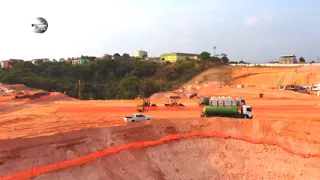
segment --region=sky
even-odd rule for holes
[[[80,55],[100,56],[104,54],[125,53],[133,55],[135,51],[141,49],[147,51],[150,56],[159,56],[163,53],[175,52],[190,53],[200,53],[204,51],[214,53],[212,46],[216,46],[216,54],[226,53],[231,61],[243,60],[247,62],[260,63],[277,60],[282,55],[290,55],[294,54],[298,57],[303,57],[308,61],[317,60],[320,49],[320,1],[314,0],[283,0],[279,1],[273,0],[168,0],[57,0],[51,1],[29,0],[11,0],[9,1],[0,1],[0,22],[2,27],[0,31],[0,61],[12,58],[29,60],[36,58],[45,58],[56,59],[82,56]],[[43,17],[49,22],[48,30],[42,34],[34,33],[31,26],[37,17]]]

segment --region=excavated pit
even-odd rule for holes
[[[49,179],[53,180],[66,179],[90,179],[94,180],[103,179],[129,179],[133,180],[150,179],[160,180],[165,179],[182,179],[186,180],[209,179],[259,179],[263,178],[278,179],[319,179],[319,158],[313,159],[304,159],[288,153],[277,147],[266,145],[255,145],[239,140],[212,138],[207,138],[193,137],[195,138],[184,139],[167,142],[157,146],[140,149],[135,149],[125,150],[121,152],[100,158],[85,165],[70,168],[51,173],[38,176],[34,180],[44,180]],[[73,153],[70,149],[69,153]]]
[[[295,124],[274,122],[252,125],[252,121],[238,122],[231,120],[222,120],[214,122],[210,120],[191,120],[187,122],[170,122],[159,121],[138,123],[120,126],[83,130],[63,133],[51,136],[37,137],[29,139],[0,140],[0,161],[6,163],[0,163],[0,172],[3,180],[16,179],[48,179],[52,180],[65,179],[90,179],[94,180],[105,179],[187,179],[259,179],[263,178],[280,179],[320,179],[319,167],[319,159],[320,146],[313,134],[318,133],[318,129],[308,129],[312,136],[299,139],[303,137],[297,134],[294,140],[275,136],[277,133],[300,127],[300,124]]]

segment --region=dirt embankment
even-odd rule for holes
[[[300,85],[309,86],[320,83],[320,68],[309,68],[307,69],[303,67],[299,68],[264,68],[252,67],[248,68],[244,67],[238,67],[222,66],[222,67],[210,69],[201,73],[175,91],[179,92],[181,97],[184,98],[187,93],[191,93],[195,92],[201,95],[205,95],[208,91],[210,95],[221,91],[221,86],[234,85],[245,85],[245,87],[251,87],[264,88],[259,91],[267,91],[271,88],[278,88],[279,85]],[[158,93],[152,96],[152,98],[161,98],[173,92],[167,93]]]
[[[265,177],[276,179],[288,179],[303,178],[307,179],[320,178],[317,172],[319,168],[319,157],[309,157],[319,153],[320,145],[314,136],[320,129],[301,129],[301,123],[293,125],[288,122],[257,122],[252,125],[250,120],[243,123],[235,123],[234,120],[222,119],[218,121],[206,120],[193,120],[178,122],[170,122],[158,121],[101,129],[94,129],[63,134],[47,137],[42,137],[26,140],[17,140],[6,141],[6,146],[2,146],[5,141],[0,141],[2,150],[1,159],[8,161],[0,166],[1,172],[6,175],[21,171],[22,173],[11,177],[11,179],[37,177],[34,179],[57,179],[61,178],[68,179],[128,179],[147,179],[151,177],[158,179],[166,178],[173,179],[181,178],[204,179],[212,178],[225,179],[259,179]],[[201,134],[205,136],[222,137],[232,137],[254,142],[262,142],[266,144],[251,144],[244,141],[229,139],[225,140],[217,138],[202,138],[197,136],[186,139],[182,138]],[[279,135],[298,128],[301,130],[301,135],[293,139],[288,137],[284,139]],[[22,170],[54,163],[60,164],[37,168],[27,171]],[[306,130],[310,134],[300,140]],[[2,179],[10,179],[10,176],[6,176]],[[13,149],[10,151],[2,151],[5,149]],[[262,136],[265,141],[260,141]],[[198,132],[189,134],[187,132]],[[74,165],[82,166],[71,167]],[[177,134],[167,136],[169,134]]]

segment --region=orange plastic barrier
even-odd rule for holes
[[[222,138],[224,139],[229,138],[246,141],[251,143],[258,144],[264,144],[273,145],[277,146],[281,148],[285,151],[291,154],[297,155],[303,158],[309,158],[313,157],[320,156],[320,154],[306,154],[298,152],[293,151],[279,143],[274,141],[261,139],[255,139],[251,137],[247,136],[237,136],[229,135],[225,133],[217,132],[210,132],[206,133],[202,132],[191,132],[193,133],[179,134],[171,134],[164,137],[158,140],[152,141],[135,142],[114,147],[107,149],[94,153],[78,158],[70,160],[59,162],[52,164],[41,166],[19,172],[8,176],[0,177],[1,180],[17,180],[15,179],[24,180],[29,179],[38,176],[42,174],[48,173],[71,167],[83,165],[89,162],[106,155],[113,154],[117,153],[123,150],[129,149],[140,148],[151,146],[158,145],[166,141],[175,140],[183,138],[187,138],[195,136],[209,137]]]

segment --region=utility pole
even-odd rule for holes
[[[319,52],[318,54],[318,63],[320,58],[319,56]]]
[[[78,97],[81,101],[83,98],[82,99],[81,87],[81,82],[82,81],[78,80]]]
[[[213,46],[214,53],[214,57],[216,57],[216,46]]]

